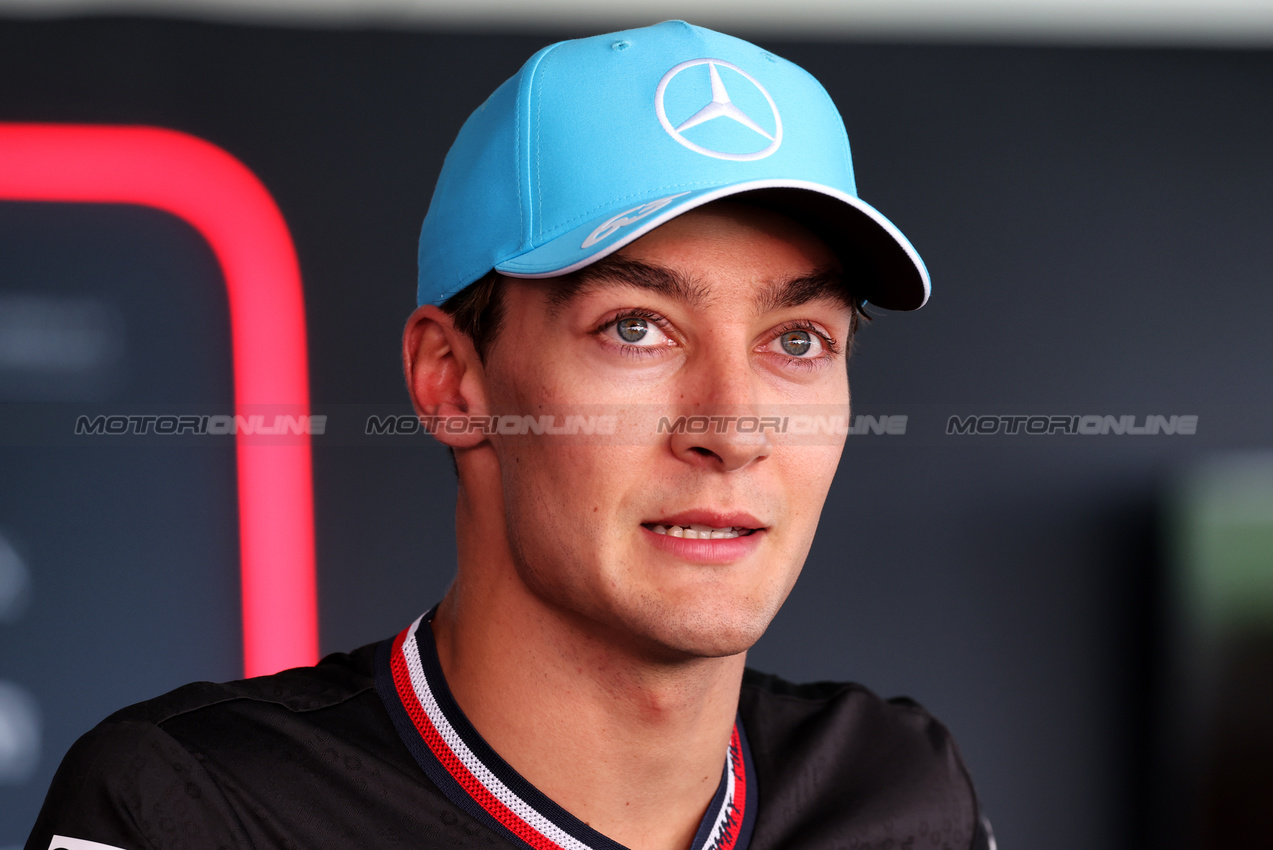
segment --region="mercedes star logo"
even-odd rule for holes
[[[782,140],[782,123],[776,104],[765,88],[753,77],[734,64],[719,59],[703,58],[684,62],[674,67],[665,74],[658,85],[655,98],[656,112],[660,123],[673,139],[690,150],[719,159],[747,161],[765,158],[777,150]],[[664,101],[669,84],[684,70],[704,64],[708,66],[711,86],[711,101],[675,127],[667,116]],[[693,127],[720,119],[728,119],[734,121],[768,141],[768,145],[756,151],[739,153],[715,150],[696,143],[686,138],[683,132]],[[720,74],[719,68],[729,69],[751,83],[765,98],[773,115],[774,133],[768,132],[750,116],[733,103]]]

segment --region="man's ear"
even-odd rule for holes
[[[451,316],[435,305],[424,305],[415,310],[407,321],[403,339],[403,361],[407,388],[418,416],[439,441],[453,448],[469,448],[486,440],[482,429],[446,427],[448,420],[458,417],[484,416],[487,408],[483,366],[471,339],[455,327]]]

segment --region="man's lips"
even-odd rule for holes
[[[689,511],[641,523],[643,527],[659,535],[685,539],[710,540],[734,539],[751,535],[765,529],[761,522],[750,514],[739,512]]]
[[[734,564],[754,555],[762,545],[770,529],[750,514],[738,512],[693,511],[666,516],[642,523],[643,537],[656,549],[679,560],[697,564],[724,566]]]

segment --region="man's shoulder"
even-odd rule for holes
[[[877,840],[912,838],[916,846],[977,847],[979,814],[973,785],[952,737],[944,725],[912,699],[883,699],[862,685],[844,682],[791,683],[775,676],[747,670],[740,697],[740,713],[755,763],[761,801],[756,847],[819,846],[812,837],[821,833],[854,836],[874,847]]]
[[[349,653],[337,653],[326,656],[316,666],[287,669],[271,675],[225,682],[193,682],[157,697],[124,708],[107,717],[101,725],[151,724],[162,727],[176,726],[194,714],[205,718],[242,711],[288,714],[301,714],[331,708],[374,690],[374,643]]]
[[[354,831],[368,838],[369,845],[391,845],[406,835],[417,835],[423,847],[471,847],[474,826],[430,787],[399,739],[374,687],[374,645],[349,653],[329,656],[313,667],[291,669],[269,676],[224,683],[198,682],[116,712],[78,740],[63,761],[27,845],[28,850],[45,850],[54,836],[65,836],[125,849],[179,845],[255,847],[303,846],[316,848],[346,846]]]
[[[329,724],[347,729],[359,714],[362,726],[384,725],[366,722],[381,713],[375,693],[372,662],[374,645],[351,652],[329,655],[313,666],[288,669],[274,674],[225,682],[198,681],[116,711],[82,736],[67,755],[68,762],[92,752],[95,763],[106,753],[114,757],[130,748],[153,754],[162,751],[211,765],[212,779],[222,765],[250,766],[276,750],[292,748]],[[149,770],[164,759],[151,758],[144,766]],[[116,764],[107,774],[114,777],[121,775]],[[130,760],[140,766],[144,760],[137,756]]]
[[[863,685],[854,682],[824,681],[796,683],[748,668],[745,672],[740,695],[740,709],[745,719],[750,715],[767,734],[816,734],[820,729],[841,738],[844,732],[868,732],[878,739],[882,735],[900,744],[917,743],[939,744],[949,740],[949,731],[921,705],[907,697],[882,698]]]

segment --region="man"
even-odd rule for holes
[[[390,641],[261,680],[189,687],[117,714],[81,740],[66,759],[27,847],[414,847],[649,848],[990,847],[970,780],[945,729],[912,702],[886,702],[854,685],[797,686],[744,670],[746,652],[770,622],[802,569],[843,444],[843,433],[796,436],[780,425],[793,414],[848,412],[847,356],[864,303],[909,310],[927,300],[928,276],[908,241],[856,195],[843,124],[820,85],[800,69],[743,41],[673,21],[655,27],[552,45],[536,55],[471,116],[449,154],[420,237],[419,304],[403,337],[407,385],[418,414],[453,452],[458,476],[458,575],[442,602]]]

